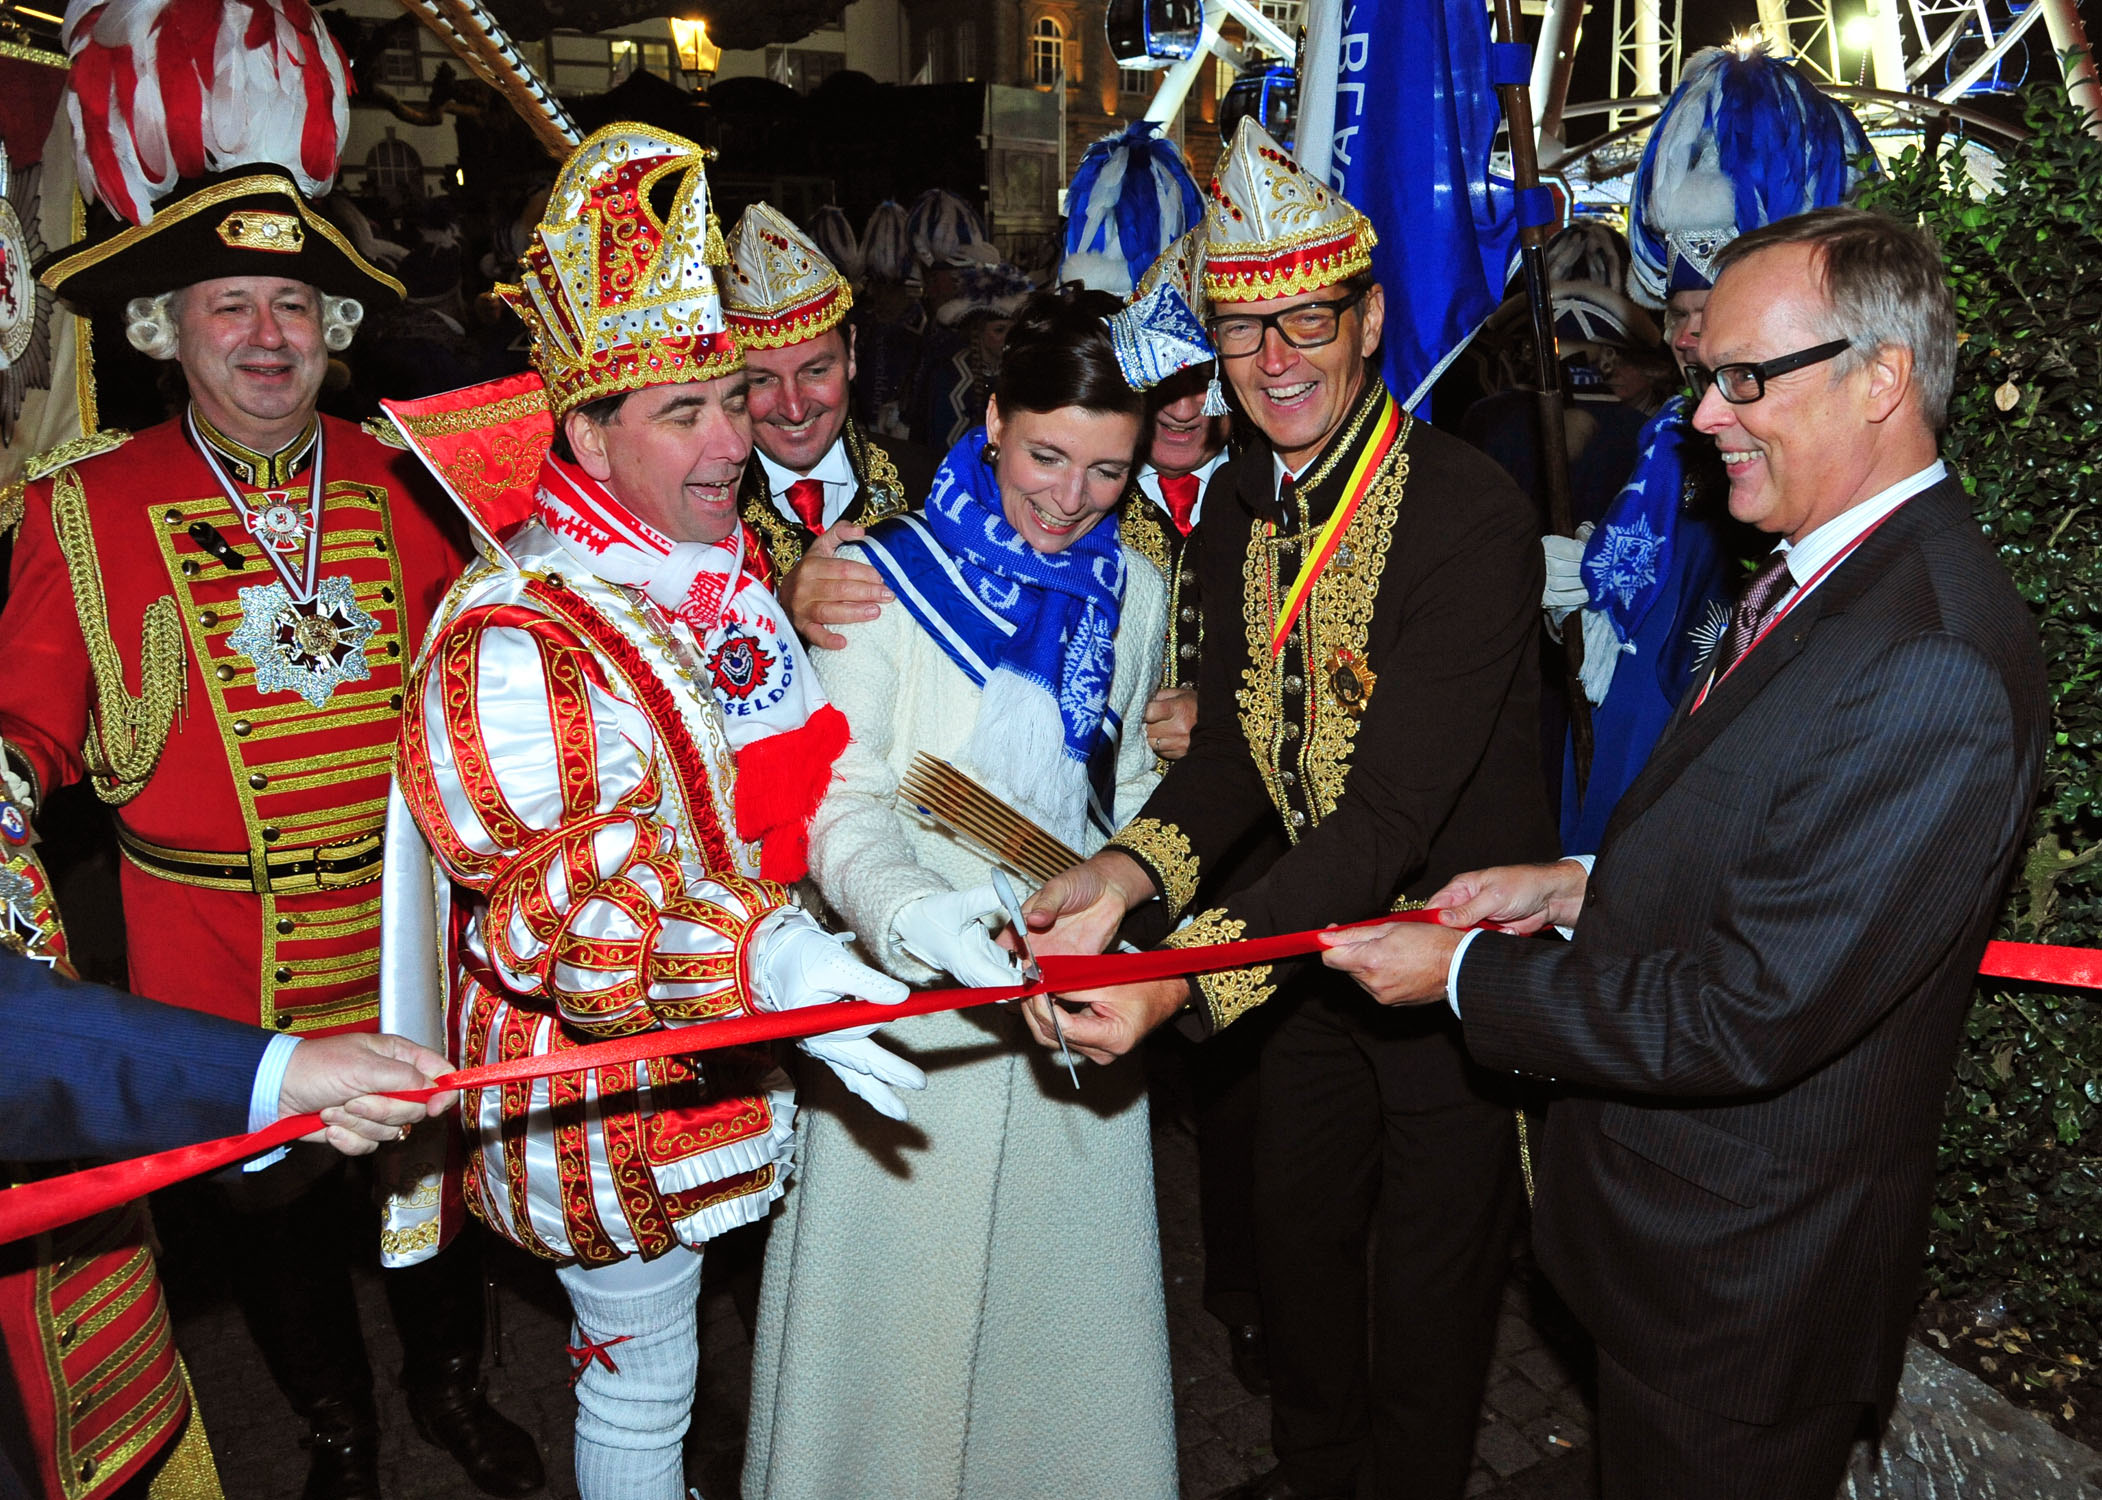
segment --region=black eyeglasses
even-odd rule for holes
[[[1832,360],[1852,347],[1852,340],[1840,339],[1765,361],[1728,363],[1711,370],[1697,362],[1687,366],[1696,401],[1703,399],[1711,385],[1718,387],[1725,401],[1737,405],[1752,404],[1764,397],[1767,379]]]
[[[1332,343],[1338,336],[1341,315],[1359,303],[1366,293],[1361,289],[1340,300],[1309,302],[1265,316],[1235,315],[1212,319],[1207,326],[1219,355],[1226,358],[1248,357],[1261,350],[1267,329],[1275,328],[1284,342],[1295,349],[1317,348]]]

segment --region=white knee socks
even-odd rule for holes
[[[576,1475],[582,1500],[685,1500],[681,1443],[689,1424],[697,1371],[697,1303],[702,1257],[681,1247],[651,1263],[635,1258],[594,1270],[571,1265],[557,1271],[575,1312],[570,1356],[577,1369]]]

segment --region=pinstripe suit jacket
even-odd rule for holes
[[[1643,1382],[1703,1409],[1759,1423],[1826,1401],[1889,1402],[1918,1288],[1935,1151],[1952,1064],[1979,959],[2029,822],[2048,725],[2048,696],[2035,626],[1950,479],[1898,509],[1690,714],[1684,704],[1606,829],[1574,943],[1487,937],[1471,945],[1456,984],[1468,1046],[1478,1061],[1560,1080],[1538,1167],[1535,1236],[1540,1262],[1600,1344]]]

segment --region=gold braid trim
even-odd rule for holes
[[[51,502],[54,531],[66,561],[82,637],[92,668],[96,699],[84,754],[98,798],[118,807],[133,799],[149,779],[186,699],[187,669],[181,613],[172,597],[156,599],[144,611],[140,656],[141,694],[135,699],[126,688],[124,664],[111,637],[98,560],[84,492],[76,472],[70,466],[57,472]]]
[[[1403,426],[1371,490],[1345,532],[1334,559],[1315,582],[1310,602],[1301,615],[1309,705],[1314,707],[1304,739],[1312,818],[1317,822],[1333,814],[1343,794],[1359,724],[1373,690],[1372,672],[1366,662],[1366,645],[1398,513],[1404,500],[1411,464],[1406,450],[1413,419],[1405,414]],[[1336,686],[1340,668],[1354,676],[1358,686],[1354,699],[1340,695]]]
[[[24,479],[31,482],[49,477],[61,469],[119,448],[130,439],[131,434],[123,429],[112,428],[68,440],[30,458],[24,466]]]
[[[148,1485],[148,1500],[226,1500],[186,1365],[178,1357],[177,1363],[189,1398],[189,1414],[180,1435],[156,1470]]]
[[[1273,965],[1264,964],[1194,976],[1215,1032],[1266,1001],[1276,992]],[[1239,940],[1245,933],[1246,921],[1229,917],[1222,908],[1212,909],[1195,918],[1192,922],[1168,936],[1162,946],[1181,949]]]
[[[901,477],[891,456],[878,445],[868,440],[850,417],[842,429],[850,465],[862,482],[863,502],[861,518],[857,523],[866,526],[908,510],[912,500],[904,492]]]
[[[364,431],[385,446],[397,450],[408,451],[410,444],[391,416],[383,416],[365,421],[362,425]]]
[[[0,539],[11,535],[21,522],[25,512],[26,484],[20,480],[0,487]]]
[[[1189,840],[1176,826],[1150,817],[1139,817],[1124,826],[1106,847],[1122,850],[1142,862],[1161,882],[1163,899],[1170,905],[1173,916],[1180,916],[1194,898],[1200,877],[1200,867]]]

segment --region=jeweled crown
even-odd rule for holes
[[[730,238],[730,264],[724,280],[724,296],[730,328],[744,348],[778,348],[815,338],[836,326],[852,307],[852,290],[834,265],[791,220],[767,203],[757,201],[742,214]]]
[[[1312,176],[1250,118],[1243,120],[1207,191],[1205,290],[1212,302],[1248,302],[1295,295],[1329,286],[1369,269],[1377,234],[1363,214]]]
[[[676,135],[637,123],[614,123],[595,132],[577,147],[562,168],[522,262],[519,284],[497,288],[533,334],[532,362],[544,381],[557,423],[572,409],[602,397],[653,386],[709,380],[742,367],[743,353],[727,328],[716,269],[728,261],[718,221],[711,211],[703,148]]]

